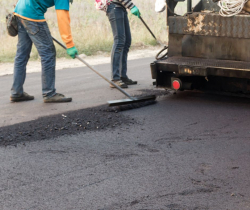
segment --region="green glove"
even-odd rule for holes
[[[69,0],[71,4],[73,4],[73,0]]]
[[[140,14],[139,9],[135,6],[130,10],[131,12],[131,13],[139,18],[140,18]]]
[[[78,56],[78,52],[76,48],[77,47],[71,47],[73,48],[68,48],[67,50],[67,54],[73,58],[74,59],[77,54]]]

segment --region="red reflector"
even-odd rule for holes
[[[172,87],[176,90],[180,89],[180,82],[178,80],[174,80],[172,83]]]

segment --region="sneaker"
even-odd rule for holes
[[[118,86],[122,88],[128,88],[127,84],[124,83],[120,80],[114,80],[113,82]],[[115,85],[114,87],[111,83],[110,86],[111,88],[115,88]]]
[[[127,85],[133,85],[137,84],[137,81],[134,81],[128,78],[125,78],[121,77],[122,82],[126,84]]]
[[[17,97],[11,96],[10,99],[11,102],[18,102],[25,101],[34,100],[34,96],[30,96],[30,95],[24,92],[23,93],[21,96]]]
[[[67,102],[71,102],[72,100],[72,98],[70,97],[65,97],[63,94],[57,93],[53,96],[48,98],[49,97],[44,97],[44,103],[56,103]]]

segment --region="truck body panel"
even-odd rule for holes
[[[201,0],[193,9],[183,16],[176,16],[173,12],[177,3],[170,0],[166,2],[169,3],[167,17],[167,23],[169,27],[169,37],[168,56],[151,64],[152,79],[157,79],[155,83],[157,87],[169,88],[173,89],[173,81],[178,81],[180,84],[180,90],[192,89],[209,90],[213,90],[227,92],[248,94],[250,90],[250,15],[237,15],[233,17],[223,17],[218,14],[219,8],[215,2]]]

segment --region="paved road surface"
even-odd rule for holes
[[[129,210],[137,210],[141,209],[154,210],[202,210],[206,209],[217,210],[243,210],[250,209],[250,182],[249,178],[250,146],[250,133],[249,129],[250,119],[250,99],[224,97],[189,91],[175,95],[171,94],[160,96],[157,104],[114,114],[112,118],[127,119],[121,125],[98,130],[93,130],[36,141],[24,141],[14,146],[0,147],[0,205],[3,210],[24,209],[69,210],[67,209],[102,210],[120,209]],[[61,105],[51,105],[43,104],[40,94],[40,77],[36,74],[28,75],[26,86],[27,93],[35,93],[36,101],[19,104],[11,104],[7,102],[9,86],[11,76],[0,77],[1,103],[1,126],[10,125],[44,116],[82,108],[95,107],[113,98],[121,98],[120,93],[109,89],[106,83],[92,74],[86,69],[69,69],[58,72],[57,89],[74,97],[74,103]],[[154,59],[150,58],[129,62],[131,78],[139,80],[140,85],[127,90],[133,94],[140,93],[140,89],[152,89],[148,62]],[[108,65],[96,67],[108,76]],[[103,112],[104,118],[109,115]],[[36,120],[30,123],[40,122]]]
[[[30,102],[18,103],[9,103],[9,99],[12,82],[12,77],[11,75],[0,77],[0,114],[1,118],[0,122],[0,126],[4,126],[35,119],[41,116],[47,116],[52,114],[61,113],[66,111],[95,106],[103,104],[110,100],[122,99],[126,97],[118,91],[110,88],[108,83],[86,67],[85,68],[84,63],[82,68],[69,69],[57,71],[56,86],[58,92],[73,97],[73,103],[66,104],[44,104],[42,100],[41,85],[41,80],[40,73],[35,73],[27,74],[24,90],[30,94],[35,96],[35,100]],[[130,61],[128,65],[130,72],[127,74],[133,79],[139,81],[139,85],[130,87],[126,91],[133,95],[144,89],[149,90],[154,88],[152,84],[153,80],[151,79],[151,75],[149,67],[149,63],[155,59],[153,58],[147,58],[143,59]],[[95,67],[98,71],[108,78],[110,78],[110,64],[100,65]]]

